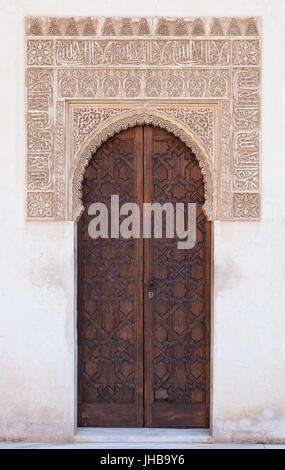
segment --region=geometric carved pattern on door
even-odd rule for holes
[[[210,285],[210,272],[211,260],[210,223],[206,218],[202,210],[204,199],[204,187],[202,175],[196,158],[192,151],[176,137],[161,129],[147,126],[144,133],[145,176],[144,201],[164,203],[185,203],[185,217],[187,213],[187,203],[196,203],[196,243],[193,249],[177,249],[177,238],[145,239],[144,253],[145,265],[144,273],[146,287],[151,280],[154,296],[150,300],[145,289],[145,333],[152,341],[145,341],[145,357],[152,359],[145,362],[145,394],[146,422],[148,426],[159,427],[207,427],[209,423],[209,381]]]
[[[85,209],[78,223],[78,330],[79,352],[79,425],[86,426],[208,427],[209,422],[209,359],[210,305],[210,224],[203,213],[204,193],[203,178],[197,161],[192,151],[176,137],[161,129],[148,126],[137,126],[112,137],[94,154],[85,173],[83,188],[83,201]],[[197,239],[195,247],[190,250],[177,250],[177,239],[91,239],[88,235],[88,224],[92,217],[87,214],[90,203],[98,200],[110,207],[110,194],[120,194],[120,203],[133,202],[195,202],[197,213]],[[154,294],[152,300],[147,295],[151,288]]]
[[[92,218],[87,212],[90,204],[96,201],[104,202],[110,210],[110,198],[112,194],[119,194],[121,203],[134,202],[141,204],[136,187],[142,162],[142,142],[134,137],[141,133],[141,129],[131,129],[112,138],[103,145],[92,159],[86,171],[83,188],[83,201],[85,209],[78,223],[78,312],[79,364],[79,425],[114,426],[142,426],[142,336],[142,301],[140,288],[135,284],[140,282],[142,274],[142,262],[141,257],[142,239],[133,240],[119,239],[91,239],[88,234],[88,224]]]

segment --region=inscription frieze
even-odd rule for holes
[[[57,65],[68,65],[125,66],[158,65],[156,66],[187,65],[229,65],[231,58],[231,45],[230,41],[226,40],[211,41],[207,40],[119,40],[112,41],[102,40],[73,40],[66,39],[62,40],[56,40],[55,44]]]

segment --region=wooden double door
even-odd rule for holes
[[[92,158],[86,170],[83,186],[83,201],[85,209],[78,224],[78,425],[92,427],[151,427],[176,428],[209,427],[210,284],[210,254],[211,248],[210,225],[202,211],[204,200],[204,188],[202,175],[196,158],[189,148],[176,137],[159,128],[148,126],[137,126],[115,135],[102,145]],[[119,195],[120,203],[135,202],[141,207],[143,202],[173,202],[196,203],[196,243],[193,249],[177,249],[177,238],[148,238],[89,238],[88,225],[93,216],[88,216],[88,207],[95,202],[104,202],[109,209],[109,220],[111,216],[110,195]],[[127,217],[121,215],[120,222]]]

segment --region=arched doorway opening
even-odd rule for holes
[[[84,210],[78,223],[78,426],[190,428],[209,428],[210,350],[211,245],[211,225],[201,209],[204,203],[204,181],[197,159],[191,150],[175,136],[160,128],[146,125],[134,127],[116,134],[103,144],[92,157],[86,170],[82,187]],[[135,202],[140,206],[144,203],[192,203],[196,204],[196,243],[193,249],[177,249],[177,238],[148,238],[91,238],[87,230],[93,216],[88,214],[89,206],[95,202],[103,202],[108,207],[111,218],[110,195],[119,195],[120,203]]]

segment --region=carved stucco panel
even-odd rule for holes
[[[26,18],[27,52],[26,56],[27,152],[27,219],[42,219],[74,220],[81,210],[80,189],[84,166],[79,170],[80,162],[89,160],[88,145],[96,147],[113,133],[136,123],[156,124],[176,134],[195,151],[204,175],[206,190],[205,211],[210,219],[233,220],[255,220],[260,218],[259,169],[260,131],[260,18],[101,18]],[[142,101],[148,110],[138,111]],[[110,103],[119,100],[115,105]]]
[[[148,103],[148,108],[133,103],[128,108],[114,107],[114,104],[104,105],[104,107],[97,107],[81,108],[76,105],[70,105],[71,123],[71,134],[76,136],[80,135],[80,117],[84,120],[93,115],[97,130],[95,136],[91,125],[87,133],[85,127],[81,128],[83,135],[81,146],[72,148],[70,175],[70,184],[69,193],[73,195],[70,218],[77,221],[83,209],[81,201],[81,187],[85,169],[92,155],[96,150],[107,138],[124,129],[137,125],[152,124],[167,130],[177,136],[193,150],[199,162],[204,178],[206,200],[204,210],[210,220],[217,218],[216,210],[218,206],[216,180],[216,169],[212,159],[214,146],[214,122],[215,106],[186,106],[177,105],[173,108],[166,104],[163,108],[161,103]],[[208,130],[210,136],[208,149],[203,140],[203,134],[200,135],[193,123],[193,119],[202,128]]]
[[[230,87],[230,70],[221,68],[199,69],[150,69],[146,70],[134,69],[91,69],[93,68],[81,69],[70,68],[66,69],[57,69],[57,76],[58,98],[102,98],[109,97],[136,98],[143,95],[147,98],[155,97],[172,98],[223,98],[230,97],[231,92]]]

